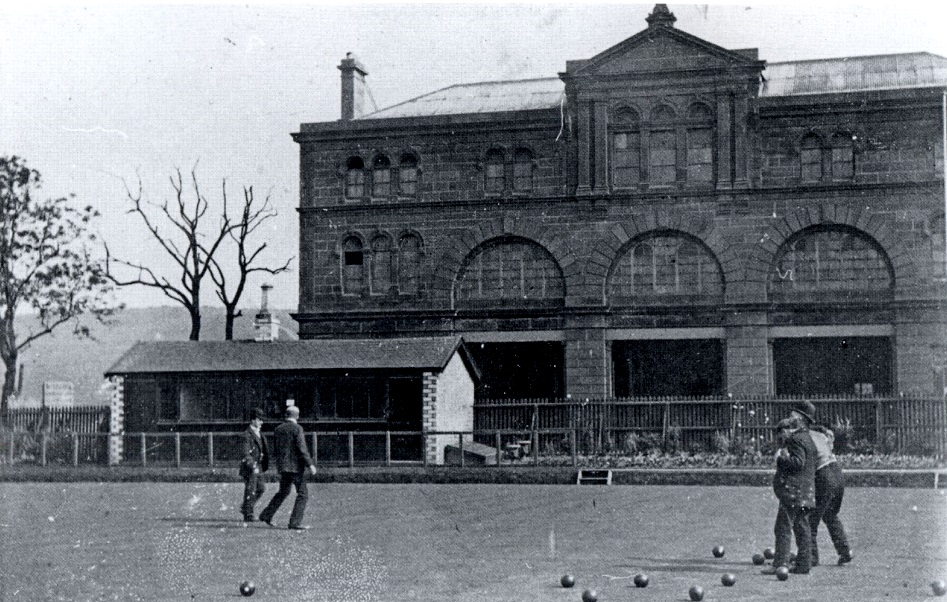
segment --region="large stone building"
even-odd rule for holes
[[[302,339],[461,335],[470,346],[483,376],[479,397],[573,398],[653,395],[942,394],[946,335],[943,107],[947,58],[921,53],[771,63],[752,49],[727,49],[683,32],[665,5],[657,4],[642,31],[591,58],[567,61],[558,77],[454,85],[366,115],[366,68],[351,54],[341,62],[342,108],[340,121],[304,123],[293,136],[300,148],[300,302],[296,318]]]

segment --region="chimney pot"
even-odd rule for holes
[[[338,68],[341,72],[341,120],[346,121],[361,117],[364,113],[364,106],[366,91],[365,78],[368,74],[367,70],[353,53],[347,52]]]

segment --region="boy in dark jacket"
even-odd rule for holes
[[[774,491],[780,503],[774,528],[776,547],[772,566],[763,573],[774,573],[779,566],[789,566],[791,539],[794,534],[797,550],[796,564],[790,571],[799,574],[808,574],[811,567],[811,536],[809,515],[815,509],[815,476],[818,454],[815,446],[801,419],[794,417],[781,420],[777,426],[781,446],[776,457],[776,471],[773,482]]]

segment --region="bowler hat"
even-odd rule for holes
[[[796,412],[806,419],[809,423],[813,423],[816,411],[814,404],[807,400],[797,400],[792,403],[789,410]]]
[[[286,407],[286,417],[297,418],[300,416],[300,411],[298,407],[294,405]]]

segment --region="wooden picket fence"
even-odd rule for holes
[[[110,408],[100,406],[58,407],[46,407],[37,408],[13,408],[7,411],[7,428],[0,438],[0,463],[13,463],[19,461],[34,461],[46,464],[47,456],[68,457],[75,465],[80,462],[105,463],[108,459],[106,434],[109,430]]]
[[[15,408],[8,410],[8,424],[14,431],[49,432],[71,432],[87,434],[101,432],[108,432],[110,413],[109,407],[95,406],[71,407]]]

